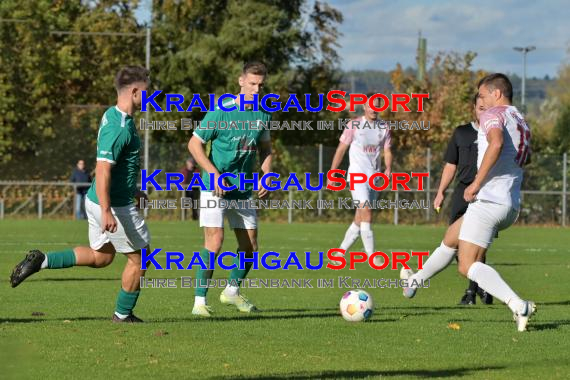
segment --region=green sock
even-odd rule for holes
[[[205,270],[198,266],[196,272],[197,285],[195,289],[195,296],[205,297],[208,291],[207,280],[211,279],[213,275],[213,270]],[[207,267],[209,266],[209,259],[210,251],[204,247],[200,252],[200,256]]]
[[[76,257],[74,251],[70,249],[62,251],[47,253],[48,263],[48,269],[58,269],[71,267],[76,264]]]
[[[233,286],[232,282],[238,281],[237,282],[238,286],[240,286],[242,281],[247,275],[251,268],[253,264],[254,263],[248,262],[244,263],[244,269],[239,269],[239,251],[237,252],[238,256],[234,258],[233,263],[236,264],[236,268],[232,269],[230,273],[229,281]]]
[[[140,289],[134,292],[128,292],[121,288],[117,299],[116,306],[116,312],[123,315],[130,315],[136,304],[140,293]]]

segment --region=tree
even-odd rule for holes
[[[5,165],[4,175],[22,175],[22,168],[38,166],[43,168],[35,173],[52,177],[61,171],[62,164],[71,165],[80,157],[93,156],[96,129],[103,110],[96,107],[96,117],[92,109],[76,106],[93,104],[108,105],[114,102],[113,78],[119,66],[128,63],[141,63],[144,57],[142,40],[137,37],[70,35],[61,34],[57,31],[90,32],[137,32],[138,28],[131,14],[131,1],[72,2],[62,1],[34,0],[25,8],[16,0],[5,0],[0,3],[0,18],[18,20],[22,22],[0,22],[0,95],[3,99],[0,105],[0,161],[6,164],[17,161],[19,166]]]

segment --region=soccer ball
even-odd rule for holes
[[[354,322],[365,321],[369,319],[372,315],[374,306],[372,298],[366,291],[357,289],[346,292],[340,300],[340,310],[343,317],[346,321]]]

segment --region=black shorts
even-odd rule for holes
[[[468,185],[462,183],[458,183],[456,186],[454,191],[452,195],[451,214],[449,224],[450,225],[452,224],[464,215],[468,207],[469,203],[464,200],[464,192]]]

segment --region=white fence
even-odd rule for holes
[[[568,194],[568,172],[567,153],[559,156],[536,156],[526,170],[522,194],[521,222],[531,224],[546,224],[567,226],[568,221],[567,208]],[[34,181],[0,181],[0,219],[30,217],[39,218],[73,218],[76,213],[76,187],[90,185],[81,183]],[[405,164],[408,152],[394,152],[395,159],[393,172],[429,172],[430,177],[426,184],[425,191],[387,192],[381,196],[393,201],[402,197],[430,202],[434,199],[443,164],[441,158],[442,152],[432,153],[429,148],[419,154],[415,151],[416,157],[420,157],[419,164]],[[275,171],[286,177],[291,172],[326,172],[330,166],[335,147],[285,147],[284,151],[289,155],[292,168],[284,158],[282,162],[275,162]],[[331,210],[316,208],[312,210],[260,210],[260,217],[264,218],[286,220],[290,223],[301,221],[336,220],[345,220],[351,217],[353,212],[349,210]],[[442,222],[447,220],[447,213],[437,214],[430,208],[425,210],[386,210],[379,213],[385,222],[407,223]],[[292,200],[312,198],[314,202],[351,196],[347,191],[336,193],[326,190],[317,192],[279,191],[271,194],[271,199]],[[146,210],[147,217],[186,220],[188,210]],[[185,196],[183,191],[152,192],[150,199],[179,198]],[[171,158],[165,158],[161,161],[167,163],[164,170],[174,171]],[[152,159],[157,167],[162,169],[160,156]],[[451,190],[448,190],[446,202],[450,199]],[[447,202],[443,209],[448,211]]]

